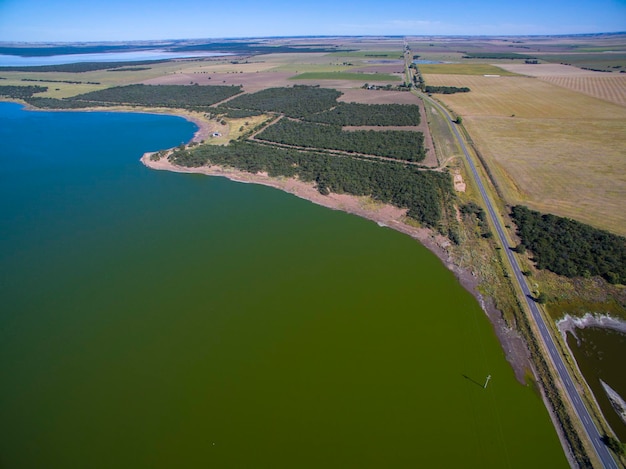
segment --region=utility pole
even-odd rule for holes
[[[483,388],[486,389],[489,381],[491,379],[491,375],[488,375],[487,377],[484,385]]]

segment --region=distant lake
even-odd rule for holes
[[[81,54],[56,55],[52,56],[29,57],[25,57],[13,55],[0,55],[0,66],[27,66],[58,65],[71,63],[94,62],[115,62],[138,61],[163,60],[180,58],[209,57],[227,56],[232,54],[227,53],[207,52],[171,52],[160,50],[141,50],[143,51],[123,52],[116,52]]]
[[[8,468],[385,468],[569,468],[545,407],[533,388],[518,384],[484,312],[435,256],[409,237],[352,215],[327,209],[274,189],[207,176],[152,171],[139,163],[141,153],[174,146],[191,139],[196,126],[178,117],[143,114],[87,112],[31,112],[14,103],[0,103],[0,452],[1,466]]]

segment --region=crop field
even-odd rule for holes
[[[360,58],[369,60],[384,59],[403,59],[401,44],[398,50],[390,51],[385,51],[367,50],[344,52],[338,52],[330,54],[330,56],[339,57],[347,57]]]
[[[603,100],[626,106],[626,75],[611,75],[613,76],[593,77],[570,77],[564,76],[542,77],[541,79],[558,86],[573,90],[587,95],[596,97]]]
[[[459,63],[457,64],[427,64],[417,65],[422,74],[441,74],[464,75],[490,75],[511,76],[516,74],[496,66],[488,64],[466,63]]]
[[[514,65],[504,65],[503,68],[515,73],[533,76],[558,86],[621,105],[626,105],[626,74],[609,74],[600,72],[584,70],[570,66],[558,64],[541,64],[537,65],[521,64]]]
[[[626,107],[611,103],[534,78],[524,77],[495,77],[447,75],[425,75],[426,84],[448,86],[469,86],[472,92],[438,97],[463,118],[463,122],[481,153],[489,165],[508,204],[521,203],[540,211],[573,218],[622,235],[626,235],[626,213],[623,209],[623,203],[626,198]]]
[[[401,81],[400,76],[381,73],[360,73],[338,72],[308,72],[297,75],[291,79],[296,80],[345,80],[366,82],[370,81],[379,82],[387,82],[391,81],[394,82]]]
[[[540,55],[536,55],[537,58],[553,63],[560,63],[573,65],[579,67],[588,68],[607,72],[612,71],[626,70],[626,53],[622,52],[616,52],[612,50],[610,53],[585,53],[563,54],[559,53]]]

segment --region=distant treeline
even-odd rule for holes
[[[103,90],[95,91],[60,100],[48,98],[32,98],[28,102],[36,107],[69,109],[74,108],[83,108],[93,106],[105,106],[125,104],[152,107],[169,107],[205,110],[211,105],[242,92],[241,86],[201,86],[195,85],[191,86],[173,85],[145,85],[140,84],[109,88]]]
[[[492,52],[494,53],[482,52],[480,53],[468,53],[462,57],[468,59],[500,59],[507,60],[536,58],[527,55],[508,52],[509,53]]]
[[[303,147],[336,150],[381,156],[403,160],[417,162],[422,161],[425,157],[425,151],[423,145],[424,137],[421,132],[389,131],[377,131],[373,130],[361,131],[343,131],[341,126],[320,124],[295,121],[285,118],[267,128],[256,137],[260,140]]]
[[[313,44],[298,46],[276,46],[252,41],[248,42],[243,42],[237,41],[235,42],[215,42],[177,46],[168,48],[169,51],[182,52],[207,51],[228,53],[240,55],[250,55],[276,53],[322,53],[345,52],[352,51],[347,49],[341,49],[336,46],[328,45],[317,45]]]
[[[425,93],[444,94],[450,94],[470,92],[470,88],[466,87],[442,86],[433,86],[427,85],[423,87]]]
[[[58,55],[64,55],[87,54],[115,52],[127,52],[139,50],[139,49],[150,50],[156,47],[152,46],[121,45],[64,45],[60,46],[42,46],[38,47],[34,46],[4,46],[0,47],[0,54],[8,55],[12,55],[24,57],[44,57]]]
[[[86,82],[67,80],[61,80],[39,79],[35,79],[23,78],[25,79],[21,79],[21,81],[28,82],[34,82],[55,83],[77,84],[86,84],[99,85],[102,83],[98,82]]]
[[[120,68],[105,70],[108,72],[118,72],[137,71],[142,71],[149,70],[152,68],[150,67],[122,67],[124,68]]]
[[[122,62],[86,62],[67,64],[35,66],[4,66],[0,67],[0,71],[11,72],[57,72],[80,73],[101,70],[113,69],[125,66],[133,66],[148,65],[166,62],[168,60],[152,60],[148,61]]]
[[[93,107],[108,107],[116,105],[112,103],[102,103],[74,101],[67,99],[59,99],[53,98],[32,96],[32,97],[23,98],[27,103],[34,107],[41,109],[62,109],[66,110],[77,109],[81,109]]]
[[[420,124],[420,108],[416,105],[388,104],[373,104],[347,103],[341,102],[333,108],[319,113],[309,115],[303,118],[308,121],[343,126],[416,126]]]
[[[0,86],[0,96],[9,98],[24,99],[32,97],[33,94],[38,93],[45,92],[49,88],[36,85],[30,86]]]
[[[331,192],[358,195],[368,195],[378,200],[408,209],[408,216],[430,227],[437,227],[445,205],[451,204],[453,193],[451,179],[448,174],[431,171],[425,171],[400,163],[364,160],[321,153],[300,151],[257,144],[249,142],[236,141],[226,146],[202,145],[186,150],[176,150],[169,158],[172,163],[183,166],[196,167],[212,164],[232,167],[253,173],[265,171],[271,176],[297,177],[302,181],[315,182],[320,193],[325,194]]]
[[[512,210],[512,217],[517,225],[522,244],[532,252],[537,268],[546,269],[566,277],[587,276],[601,276],[612,283],[626,283],[626,238],[590,226],[570,219],[548,214],[544,214],[531,210],[524,206],[515,206]]]
[[[265,112],[271,112],[282,113],[288,116],[298,118],[330,109],[337,104],[336,99],[343,94],[336,90],[309,86],[296,85],[290,88],[270,88],[255,93],[242,95],[226,102],[223,108],[255,110]]]
[[[350,51],[346,49],[341,49],[336,46],[323,44],[310,44],[299,46],[274,46],[255,41],[234,41],[230,42],[211,42],[196,44],[170,44],[164,50],[171,52],[187,52],[200,51],[223,52],[234,54],[289,53],[297,52],[301,53]],[[127,52],[142,50],[164,49],[163,45],[157,44],[151,44],[139,45],[134,44],[130,45],[74,45],[31,47],[14,47],[8,46],[0,47],[0,54],[32,57],[96,53]]]

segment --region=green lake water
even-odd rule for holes
[[[191,138],[195,126],[179,118],[138,114],[25,112],[16,104],[0,103],[0,418],[0,468],[310,468],[329,467],[553,468],[569,467],[542,401],[532,389],[517,383],[490,325],[477,303],[433,255],[411,238],[348,214],[332,211],[270,188],[229,182],[225,179],[151,171],[137,161],[143,152],[174,146]],[[492,377],[486,390],[481,386],[489,373]]]

